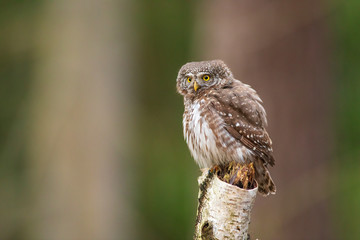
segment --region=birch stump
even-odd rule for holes
[[[194,239],[220,240],[227,239],[235,240],[240,239],[242,240],[250,238],[248,231],[251,210],[253,206],[258,189],[256,185],[251,189],[244,189],[221,180],[220,180],[218,176],[211,171],[204,171],[202,175],[198,178],[199,188],[197,216]]]

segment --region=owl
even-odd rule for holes
[[[210,168],[227,164],[233,161],[246,164],[253,163],[255,171],[255,179],[258,184],[258,190],[261,194],[266,195],[270,193],[275,194],[276,188],[268,170],[268,165],[273,166],[275,161],[273,155],[272,142],[265,128],[267,124],[266,112],[262,105],[262,101],[254,89],[240,81],[234,78],[232,73],[228,67],[222,60],[213,60],[212,61],[192,62],[183,65],[179,71],[177,79],[177,90],[184,98],[183,131],[184,136],[192,156],[200,168]]]

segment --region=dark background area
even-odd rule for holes
[[[175,82],[178,70],[185,62],[215,59],[223,59],[232,70],[236,78],[254,87],[262,98],[268,114],[270,136],[273,140],[276,164],[270,171],[277,186],[277,195],[265,198],[258,196],[253,210],[250,228],[252,237],[262,239],[360,239],[360,187],[360,58],[360,1],[287,1],[283,0],[265,1],[184,1],[146,0],[90,1],[79,0],[67,1],[22,0],[24,1],[2,1],[0,11],[0,239],[8,240],[75,239],[191,239],[193,235],[197,202],[199,168],[191,158],[182,134],[183,98],[176,93]]]

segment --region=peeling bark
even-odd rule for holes
[[[199,188],[198,206],[196,223],[194,239],[205,239],[210,240],[221,239],[239,239],[243,240],[249,238],[248,233],[248,229],[250,221],[250,215],[255,199],[258,190],[257,187],[253,189],[243,189],[220,180],[217,175],[209,171],[204,171],[202,175],[198,178]]]

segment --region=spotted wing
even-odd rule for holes
[[[225,123],[224,127],[233,137],[237,139],[245,146],[258,156],[265,162],[273,166],[275,161],[273,155],[272,142],[268,134],[265,129],[267,123],[266,118],[266,114],[260,99],[254,90],[247,85],[240,83],[238,84],[234,83],[232,87],[228,87],[214,93],[213,96],[217,100],[212,103],[213,106],[223,119]]]

